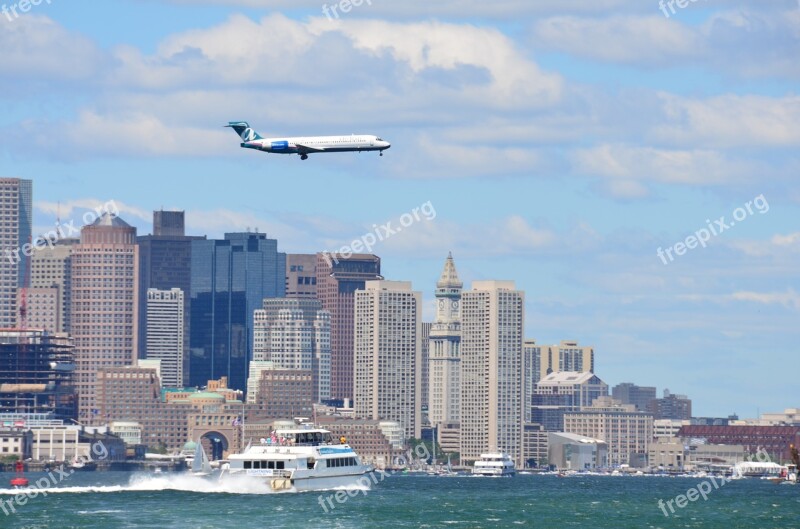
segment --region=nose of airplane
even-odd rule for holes
[[[392,148],[391,147],[391,143],[387,141],[383,141],[382,143],[382,147],[386,149]]]

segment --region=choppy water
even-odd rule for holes
[[[388,477],[371,491],[271,494],[260,486],[233,482],[223,484],[204,478],[173,474],[151,476],[122,473],[87,472],[72,475],[23,504],[14,503],[15,514],[6,502],[0,512],[0,528],[26,529],[115,528],[190,529],[377,528],[544,528],[598,528],[800,529],[800,486],[777,485],[761,480],[740,480],[711,491],[706,502],[701,498],[667,518],[658,506],[659,498],[666,502],[698,485],[702,479],[639,477],[585,477],[521,476],[499,479],[466,477],[456,478],[399,475]],[[0,501],[13,500],[16,490],[0,489]],[[0,485],[13,476],[0,473]],[[28,474],[32,483],[44,475]]]

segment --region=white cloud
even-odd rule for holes
[[[766,305],[781,305],[789,309],[800,310],[800,294],[790,288],[785,292],[774,292],[770,293],[745,291],[737,292],[731,295],[732,300],[743,301]]]
[[[611,145],[606,144],[584,149],[577,149],[573,155],[573,161],[576,172],[589,176],[597,176],[602,177],[608,193],[619,198],[641,198],[649,195],[646,183],[661,183],[694,186],[720,185],[739,182],[752,176],[756,169],[755,163],[728,159],[724,153],[704,150],[671,150],[615,144]]]
[[[779,98],[749,95],[742,96],[730,94],[702,99],[690,99],[663,94],[665,120],[653,128],[652,135],[655,140],[676,145],[701,145],[712,148],[755,147],[800,147],[800,96],[791,95]]]
[[[534,27],[535,41],[545,45],[574,55],[602,61],[632,64],[640,64],[651,68],[668,63],[674,62],[676,57],[691,56],[702,44],[699,36],[689,28],[658,15],[646,16],[618,15],[602,19],[563,16],[547,18],[537,22]]]
[[[657,66],[679,66],[700,65],[713,71],[740,78],[764,78],[797,79],[800,75],[800,65],[787,50],[800,50],[800,34],[796,29],[800,23],[800,11],[795,3],[789,0],[770,1],[738,1],[733,7],[729,1],[704,2],[705,10],[701,11],[695,3],[667,18],[659,10],[656,1],[648,14],[628,11],[612,11],[603,16],[593,16],[589,14],[559,15],[541,19],[534,23],[532,40],[537,46],[593,60],[635,66],[650,70]],[[708,15],[702,24],[691,23],[690,13]]]
[[[0,86],[13,85],[24,82],[29,91],[31,82],[56,80],[63,83],[90,80],[107,66],[106,58],[90,39],[69,30],[48,18],[34,14],[28,14],[9,22],[4,15],[0,15],[0,71]],[[50,89],[59,89],[57,85]]]

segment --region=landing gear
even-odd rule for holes
[[[380,151],[380,155],[382,158],[384,154],[383,151]]]
[[[308,155],[306,154],[302,154],[300,159],[304,161],[308,159]]]

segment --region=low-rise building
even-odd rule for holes
[[[559,469],[576,470],[593,470],[608,467],[608,446],[605,441],[563,432],[548,432],[548,457],[549,463]]]
[[[745,446],[741,445],[705,444],[700,444],[696,445],[688,445],[687,456],[687,465],[691,465],[694,468],[712,468],[716,466],[728,467],[747,460],[748,454]]]
[[[548,449],[548,432],[541,424],[524,424],[523,431],[523,455],[525,468],[543,468],[550,465]]]
[[[767,425],[777,425],[800,426],[800,408],[790,408],[781,413],[766,413],[762,414],[761,419]]]
[[[0,457],[17,457],[24,460],[32,458],[32,451],[33,437],[30,431],[22,430],[0,430]]]
[[[635,405],[624,405],[610,397],[604,397],[596,400],[592,406],[584,408],[579,412],[568,413],[564,415],[564,431],[586,437],[603,440],[608,444],[608,464],[613,467],[627,465],[639,467],[646,465],[649,446],[653,438],[653,415],[635,411]]]
[[[109,431],[122,439],[126,446],[133,446],[142,444],[142,426],[137,422],[114,421],[109,424]]]
[[[791,456],[790,451],[790,445],[800,446],[800,427],[794,426],[754,426],[744,425],[710,426],[689,425],[681,427],[678,436],[682,438],[702,440],[706,444],[743,445],[749,455],[755,455],[760,450],[766,451],[775,462],[789,461]]]
[[[242,392],[229,388],[224,377],[218,381],[209,381],[205,392],[194,389],[162,390],[156,370],[152,368],[131,367],[101,368],[97,375],[96,400],[100,417],[107,421],[136,422],[141,425],[141,442],[152,449],[178,453],[188,441],[196,441],[200,438],[208,437],[220,458],[227,453],[236,452],[241,449],[241,425],[243,418],[256,420],[262,417],[257,407],[243,404],[241,400]]]
[[[536,384],[532,398],[531,417],[533,423],[540,424],[548,431],[564,431],[564,413],[580,411],[584,407],[590,406],[595,399],[608,394],[608,385],[593,373],[588,371],[584,372],[562,371],[549,374]]]
[[[654,442],[650,444],[648,455],[648,462],[651,467],[666,470],[682,470],[687,462],[687,448],[681,440],[673,437],[657,437]]]
[[[436,431],[437,435],[437,441],[442,451],[446,453],[458,453],[460,449],[460,423],[456,422],[446,422],[444,423],[439,423]]]
[[[691,420],[663,419],[654,419],[654,438],[659,439],[671,439],[676,437],[681,427],[691,424]]]

